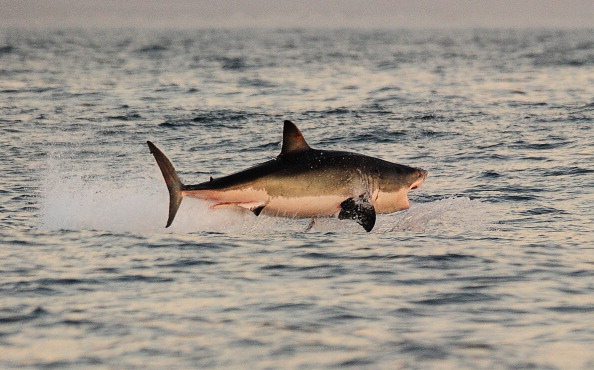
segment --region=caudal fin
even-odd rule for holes
[[[156,161],[162,173],[168,189],[170,197],[169,209],[169,213],[166,227],[169,227],[172,223],[181,203],[183,197],[182,193],[183,185],[176,172],[172,164],[165,154],[151,142],[147,141],[148,146]]]

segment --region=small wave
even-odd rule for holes
[[[520,212],[520,214],[532,216],[542,215],[555,214],[567,214],[567,212],[551,207],[535,207],[537,208],[533,208]]]
[[[15,51],[16,50],[13,46],[7,45],[3,46],[0,46],[0,55],[5,54],[9,54]]]
[[[150,276],[139,274],[133,275],[123,275],[113,278],[114,281],[119,282],[145,282],[154,283],[171,282],[175,279],[170,278],[155,276]]]
[[[96,280],[90,279],[85,279],[63,278],[45,278],[34,281],[37,284],[48,286],[58,286],[67,285],[65,286],[84,284],[96,284],[100,283]]]
[[[244,123],[252,118],[260,116],[260,114],[246,111],[224,110],[220,110],[216,111],[210,111],[206,112],[200,111],[188,116],[177,116],[168,118],[159,125],[163,127],[177,127],[197,125],[215,128],[238,128],[240,123]]]
[[[229,70],[240,71],[246,69],[247,66],[245,58],[241,57],[221,57],[217,58],[219,63],[221,64],[221,68],[225,70]]]
[[[580,313],[593,313],[594,311],[594,307],[590,305],[579,305],[573,306],[565,305],[562,305],[558,306],[549,307],[546,309],[553,311],[557,313],[563,313],[567,314]]]
[[[387,143],[391,143],[395,142],[408,134],[404,131],[400,130],[383,130],[377,129],[377,130],[350,136],[347,140],[348,142],[357,143],[372,143],[376,144]]]
[[[46,310],[41,307],[37,307],[30,312],[22,314],[20,309],[13,309],[5,310],[7,309],[0,310],[0,324],[6,324],[26,322],[39,318],[48,314]]]
[[[148,45],[140,48],[136,51],[139,53],[157,53],[166,51],[169,49],[166,45],[162,44],[151,44],[153,45]]]
[[[492,178],[498,178],[504,176],[499,173],[495,171],[484,171],[478,176],[485,178],[491,179]]]
[[[272,88],[277,87],[277,85],[271,82],[261,78],[240,78],[238,82],[238,85],[242,87],[253,87],[268,88]]]
[[[593,169],[584,168],[575,166],[565,167],[561,166],[545,171],[543,176],[551,176],[555,177],[558,176],[579,175],[590,174],[594,172]]]
[[[434,297],[428,298],[421,300],[415,302],[415,303],[425,305],[435,305],[458,304],[470,303],[479,302],[491,301],[499,299],[495,296],[482,293],[449,293],[439,294]]]
[[[217,264],[217,262],[209,260],[203,259],[182,259],[180,260],[168,263],[158,265],[159,267],[172,268],[183,268],[193,266],[197,266],[212,265]]]
[[[139,114],[137,113],[131,113],[127,114],[119,115],[108,116],[107,118],[108,120],[125,121],[139,120],[144,118]]]

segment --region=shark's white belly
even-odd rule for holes
[[[323,217],[331,217],[337,215],[340,211],[340,204],[345,200],[345,196],[329,195],[323,195],[319,196],[287,197],[272,197],[262,212],[267,215],[294,218]]]
[[[331,217],[337,215],[340,210],[340,205],[347,197],[340,195],[327,195],[311,196],[289,197],[280,196],[272,197],[264,190],[258,190],[251,188],[244,188],[242,189],[221,191],[211,190],[189,191],[184,192],[184,195],[213,202],[215,203],[210,207],[214,209],[237,207],[252,210],[263,207],[262,214],[274,216],[293,218],[324,217]]]
[[[326,217],[337,216],[341,209],[341,203],[351,196],[340,194],[297,196],[270,196],[266,190],[249,187],[244,187],[240,189],[224,190],[213,190],[185,191],[184,195],[214,202],[211,208],[215,209],[226,208],[238,208],[253,210],[262,208],[261,213],[266,215],[293,218]],[[374,192],[371,197],[371,201],[377,213],[383,214],[396,212],[411,207],[408,198],[409,188],[403,188],[396,192]]]

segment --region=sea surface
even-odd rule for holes
[[[0,368],[231,368],[538,369],[594,369],[594,30],[523,30],[409,31],[304,30],[162,31],[154,30],[0,30]],[[371,234],[352,221],[321,220],[308,232],[309,220],[276,218],[211,208],[204,201],[185,199],[172,227],[166,229],[168,195],[161,174],[145,143],[150,139],[169,155],[185,183],[191,184],[228,174],[275,157],[279,152],[283,119],[294,121],[314,148],[353,151],[429,170],[425,185],[411,192],[412,209],[380,217]]]

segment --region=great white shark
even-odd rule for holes
[[[427,178],[427,170],[394,163],[368,156],[349,152],[313,149],[308,145],[300,131],[291,121],[285,120],[281,153],[276,158],[230,175],[210,180],[194,185],[184,185],[178,176],[173,165],[164,153],[151,142],[147,143],[164,177],[170,196],[169,213],[166,227],[171,226],[183,198],[187,196],[212,202],[211,208],[234,208],[251,210],[256,216],[265,215],[292,218],[334,217],[354,220],[369,232],[375,225],[377,213],[386,214],[410,208],[409,191],[418,188]]]

